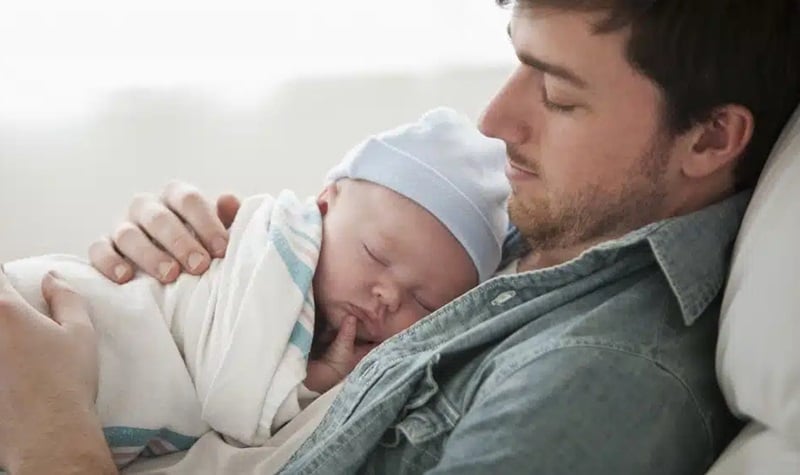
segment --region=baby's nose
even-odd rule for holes
[[[396,312],[400,304],[400,292],[392,286],[387,285],[379,288],[377,292],[377,303],[376,316],[380,315],[381,321],[387,312],[391,313]]]

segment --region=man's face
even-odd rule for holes
[[[591,26],[602,17],[592,14],[540,8],[516,7],[509,29],[512,43],[521,63],[486,109],[479,126],[484,134],[501,139],[507,144],[508,157],[506,172],[513,189],[509,205],[510,219],[537,250],[562,249],[616,236],[667,216],[668,182],[676,173],[672,147],[673,141],[661,123],[662,96],[657,86],[630,66],[625,56],[625,45],[629,32],[625,29],[609,34],[595,34]]]

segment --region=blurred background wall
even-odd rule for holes
[[[366,135],[413,119],[426,110],[439,105],[453,106],[475,119],[514,65],[505,30],[509,13],[495,6],[493,0],[391,0],[217,1],[11,0],[0,4],[0,262],[33,254],[64,252],[84,255],[88,243],[117,224],[133,194],[142,191],[159,191],[172,177],[192,182],[211,195],[230,190],[244,195],[290,187],[305,195],[317,192],[326,170]]]

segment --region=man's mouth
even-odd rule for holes
[[[538,175],[538,173],[532,169],[528,167],[527,167],[519,162],[511,159],[508,159],[508,164],[512,167],[520,171],[534,175]]]
[[[531,164],[526,163],[525,157],[516,150],[515,150],[507,146],[507,154],[506,169],[507,173],[511,168],[511,171],[522,173],[528,175],[538,176],[539,174],[537,168]]]
[[[506,161],[505,173],[509,181],[530,180],[530,179],[538,177],[538,174],[527,168],[522,166],[515,162],[510,159]]]

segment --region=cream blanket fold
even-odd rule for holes
[[[165,286],[143,274],[121,287],[109,281],[82,260],[69,256],[51,255],[10,262],[3,266],[13,286],[36,308],[47,311],[40,289],[41,279],[48,270],[55,270],[87,299],[99,342],[100,380],[96,407],[117,464],[123,466],[140,455],[158,455],[190,447],[201,435],[212,429],[244,445],[255,446],[265,443],[274,431],[300,412],[300,399],[314,327],[314,305],[312,282],[321,244],[321,217],[314,200],[300,201],[292,192],[284,191],[275,198],[264,195],[245,200],[231,229],[231,236],[226,258],[213,261],[210,270],[200,277],[183,275],[173,284]]]

